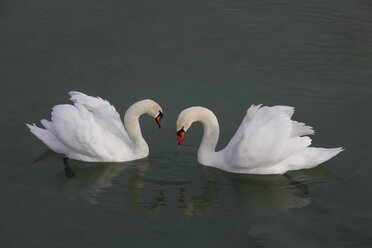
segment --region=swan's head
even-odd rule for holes
[[[218,122],[216,117],[211,110],[203,107],[197,106],[193,106],[195,107],[190,107],[182,111],[177,119],[176,126],[178,138],[178,144],[181,145],[185,136],[185,132],[189,129],[193,122],[201,122],[205,131],[208,131],[210,135],[212,134],[218,138],[219,130]]]
[[[157,116],[156,115],[155,120],[157,124],[159,127],[160,129],[161,127],[161,120],[163,117],[163,112],[160,110],[159,109]]]
[[[190,127],[192,123],[196,120],[197,109],[201,107],[191,107],[182,111],[179,116],[176,123],[176,127],[178,139],[178,145],[181,145],[183,142],[184,137],[185,133]]]
[[[151,117],[155,118],[155,120],[160,129],[161,127],[161,120],[163,117],[163,111],[160,105],[154,101],[149,99],[148,99],[140,101],[136,105],[139,107],[140,111],[140,112],[144,112],[151,116]]]
[[[163,111],[159,104],[158,104],[155,102],[151,100],[149,100],[153,102],[152,105],[151,110],[150,108],[150,112],[149,114],[154,117],[156,122],[160,129],[161,127],[161,120],[163,117]]]

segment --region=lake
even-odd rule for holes
[[[372,242],[372,165],[371,139],[372,135],[372,2],[364,0],[257,1],[253,0],[160,1],[79,0],[43,1],[2,0],[0,4],[0,69],[1,151],[0,182],[1,202],[0,247],[256,247],[372,247]],[[179,112],[188,107],[199,105],[211,109],[218,118],[221,132],[217,148],[222,149],[235,133],[250,105],[261,103],[265,105],[287,105],[296,107],[294,119],[315,127],[312,146],[329,148],[343,146],[345,151],[316,168],[289,172],[290,177],[308,187],[309,194],[305,194],[281,175],[253,175],[235,174],[199,165],[196,157],[202,134],[202,125],[194,124],[182,146],[178,146],[175,125]],[[50,119],[51,108],[55,105],[69,102],[68,93],[72,89],[109,100],[116,108],[122,117],[128,107],[138,100],[150,98],[158,102],[164,110],[162,129],[158,129],[153,119],[145,115],[139,120],[143,134],[150,147],[149,158],[125,163],[88,163],[71,160],[70,165],[76,177],[67,180],[63,168],[62,155],[53,152],[29,132],[25,123],[40,123],[40,119]]]

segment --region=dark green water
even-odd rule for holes
[[[367,0],[251,1],[183,1],[55,0],[33,1],[3,0],[0,4],[0,83],[1,139],[0,194],[1,198],[0,225],[0,247],[372,247],[372,242],[371,151],[372,57],[372,2]],[[315,127],[313,145],[321,147],[345,147],[346,151],[317,168],[289,173],[293,178],[304,183],[311,192],[306,196],[280,175],[270,176],[236,175],[197,165],[196,154],[202,132],[200,125],[195,125],[187,135],[184,146],[178,147],[175,132],[175,122],[179,112],[188,106],[199,105],[210,108],[219,119],[221,132],[218,148],[224,147],[235,132],[250,105],[261,103],[267,105],[284,104],[296,107],[295,119]],[[165,113],[162,130],[158,130],[153,120],[148,117],[141,118],[141,127],[150,147],[150,157],[140,161],[115,164],[70,162],[76,177],[68,181],[64,174],[61,155],[51,152],[27,130],[25,123],[39,123],[39,119],[50,118],[51,106],[69,101],[66,93],[72,89],[109,100],[121,114],[134,102],[146,98],[152,98],[161,104]]]

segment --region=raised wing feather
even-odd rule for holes
[[[293,125],[292,134],[291,132],[291,137],[301,136],[306,135],[313,135],[314,133],[314,131],[312,127],[311,126],[307,126],[305,123],[294,121],[292,121]]]
[[[92,113],[93,117],[97,124],[105,130],[120,138],[124,142],[129,146],[131,145],[131,141],[126,130],[125,129],[120,117],[119,113],[116,111],[115,107],[111,105],[108,101],[103,99],[99,97],[94,97],[88,96],[80,92],[72,91],[68,94],[72,97],[70,98],[75,104],[80,104],[84,106],[88,111]]]
[[[264,107],[252,105],[249,109],[238,130],[225,149],[229,160],[236,161],[233,164],[247,168],[247,166],[251,168],[274,165],[283,160],[294,153],[299,151],[310,145],[311,141],[308,137],[291,137],[293,126],[292,120],[290,119],[294,112],[294,108],[285,106]],[[239,170],[239,168],[234,169]]]

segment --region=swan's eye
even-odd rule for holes
[[[160,117],[160,119],[163,118],[163,114],[159,109],[159,113],[157,117]]]
[[[184,127],[183,127],[177,132],[177,136],[178,136],[182,135],[180,134],[186,132],[184,131]]]

